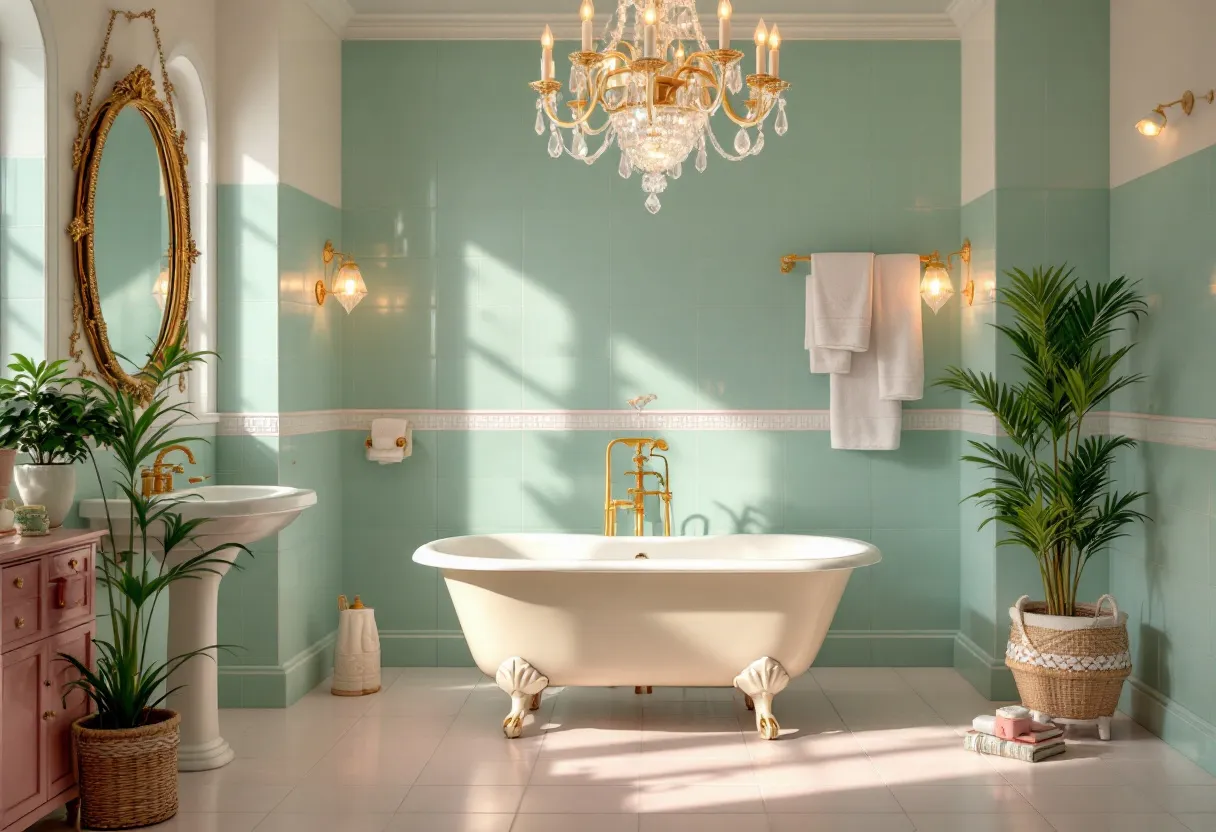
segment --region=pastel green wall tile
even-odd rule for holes
[[[1060,188],[1105,188],[1109,174],[1109,2],[1105,0],[1079,0],[1065,4],[1042,0],[997,0],[996,9],[995,74],[996,173],[999,187]]]
[[[322,258],[323,241],[329,240],[342,249],[340,210],[291,186],[279,185],[278,257],[279,279],[278,363],[279,407],[281,412],[334,409],[341,405],[342,333],[348,315],[333,298],[320,307],[315,303],[313,286],[318,279],[325,279],[327,287],[334,266],[325,267]]]
[[[953,663],[954,643],[952,638],[945,636],[910,636],[895,638],[875,638],[872,643],[872,661],[875,666],[886,667],[932,667],[949,666]]]
[[[784,513],[786,528],[791,531],[812,530],[838,524],[847,527],[867,528],[873,513],[871,465],[872,455],[862,452],[831,450],[829,432],[791,432],[784,437],[783,450],[785,465]]]
[[[217,218],[217,248],[218,256],[217,275],[220,293],[224,294],[226,306],[236,302],[277,301],[279,291],[278,264],[278,185],[230,185],[222,184],[216,186]]]
[[[828,636],[816,657],[814,662],[814,666],[837,667],[865,667],[874,665],[873,640],[869,638],[856,638],[852,637],[836,638]]]
[[[904,431],[899,454],[871,453],[871,473],[873,486],[874,524],[876,528],[902,529],[923,528],[957,528],[958,466],[954,456],[956,441],[953,433],[942,431]]]
[[[0,225],[6,228],[19,227],[43,227],[45,220],[45,162],[42,158],[24,157],[5,157],[0,160],[0,196],[4,202],[0,212]],[[40,245],[38,251],[43,251]]]
[[[957,628],[960,592],[959,575],[959,538],[955,529],[875,529],[871,540],[884,554],[883,561],[872,568],[873,600],[871,627],[881,630],[905,629],[910,621],[915,621],[918,628],[951,630]]]
[[[474,662],[466,643],[463,639],[436,639],[436,646],[437,650],[436,665],[443,667],[469,667],[474,666]]]
[[[382,665],[390,667],[413,666],[437,666],[437,639],[428,637],[395,637],[381,633],[381,655]]]

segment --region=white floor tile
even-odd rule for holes
[[[1001,813],[1034,812],[1033,808],[1014,787],[1007,785],[1002,786],[984,785],[900,785],[890,787],[895,798],[908,814],[925,813],[945,814],[952,813],[992,814]]]
[[[148,828],[161,832],[250,832],[257,828],[265,816],[259,813],[226,813],[222,814],[186,813],[180,812],[175,817],[164,823]]]
[[[393,814],[333,813],[299,814],[276,813],[268,816],[257,825],[254,832],[332,832],[339,829],[343,832],[384,832],[392,818]]]
[[[445,813],[412,813],[395,815],[386,827],[384,832],[509,832],[512,827],[513,814],[507,813],[494,814],[490,813],[457,814]],[[344,832],[341,827],[334,827],[333,832]]]
[[[1046,819],[1057,832],[1121,832],[1187,832],[1188,828],[1184,823],[1168,814],[1049,814]]]
[[[903,813],[903,809],[886,786],[820,789],[815,783],[795,784],[785,783],[773,784],[763,783],[761,789],[767,813],[811,814]]]
[[[640,816],[639,832],[769,832],[768,820],[764,814],[703,814],[644,814]]]
[[[433,786],[419,786],[412,787],[398,811],[404,813],[422,812],[433,813],[513,813],[518,809],[524,786],[499,786],[477,785]]]
[[[817,832],[914,832],[915,826],[905,814],[857,813],[855,814],[769,814],[769,832],[806,832],[810,830]]]
[[[570,786],[528,786],[519,809],[520,814],[604,814],[617,813],[636,814],[638,810],[638,798],[636,786],[596,786],[574,785]]]
[[[1162,807],[1134,789],[1118,786],[1070,786],[1035,783],[1027,786],[1018,786],[1019,791],[1037,811],[1044,815],[1084,813],[1091,814],[1160,813],[1164,811]]]
[[[291,792],[275,809],[275,813],[298,814],[393,814],[405,798],[409,787],[401,785],[373,785],[349,783],[306,781]]]
[[[492,680],[474,668],[385,668],[383,692],[369,697],[332,697],[324,684],[284,710],[224,710],[220,722],[239,757],[224,769],[180,776],[182,814],[159,829],[171,832],[711,832],[789,832],[808,829],[822,832],[1076,832],[1216,832],[1216,778],[1121,714],[1113,723],[1114,740],[1101,743],[1089,728],[1069,728],[1067,755],[1035,766],[963,752],[960,735],[976,712],[991,713],[997,704],[984,700],[953,669],[821,668],[796,679],[775,702],[783,733],[775,742],[761,740],[739,694],[727,688],[663,688],[639,697],[630,688],[550,688],[518,740],[503,739],[499,725],[510,704]],[[68,832],[63,821],[45,820],[35,832]]]
[[[701,785],[684,785],[666,786],[643,783],[639,789],[638,804],[640,813],[665,812],[689,814],[734,814],[765,813],[764,803],[758,786],[736,785],[713,786]]]
[[[268,813],[278,806],[292,791],[291,786],[263,786],[231,781],[197,783],[182,779],[179,788],[179,810],[188,813]]]
[[[1052,832],[1052,827],[1046,820],[1036,813],[942,813],[938,814],[909,814],[917,832]],[[1089,832],[1097,832],[1098,827],[1091,827]],[[1147,832],[1152,827],[1144,827],[1140,832]]]
[[[639,828],[639,816],[632,814],[520,814],[516,818],[510,832],[636,832]]]

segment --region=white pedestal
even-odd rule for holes
[[[179,758],[179,771],[199,771],[220,768],[232,760],[235,754],[220,734],[216,650],[212,649],[188,661],[168,677],[168,688],[183,687],[168,698],[168,707],[181,714]],[[196,580],[183,580],[171,584],[169,590],[169,609],[168,656],[174,657],[218,642],[218,591],[222,575],[207,574]],[[219,555],[232,561],[239,554],[239,550],[227,550]]]

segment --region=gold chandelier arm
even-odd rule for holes
[[[543,108],[552,122],[565,129],[572,129],[582,125],[587,122],[600,99],[603,92],[606,88],[606,76],[595,79],[594,95],[589,96],[581,113],[572,121],[567,122],[558,117],[553,107],[553,94],[542,97]],[[591,79],[588,79],[588,91],[592,91]]]
[[[753,127],[762,123],[771,111],[775,97],[770,100],[766,106],[763,92],[759,92],[760,98],[757,104],[757,113],[750,119],[738,116],[731,105],[729,97],[724,94],[721,97],[723,108],[729,119],[741,127]]]

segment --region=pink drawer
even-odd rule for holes
[[[0,581],[2,581],[2,599],[5,606],[37,596],[40,594],[42,559],[28,562],[9,566],[0,571]]]
[[[3,611],[3,625],[0,629],[5,650],[19,640],[23,642],[40,635],[43,631],[42,600],[40,596],[36,596],[13,603],[5,603]]]

